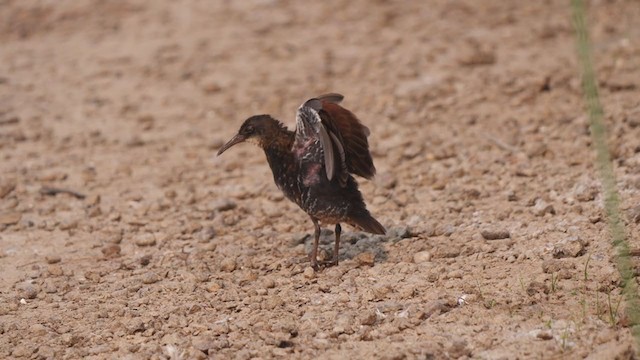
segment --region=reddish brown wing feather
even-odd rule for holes
[[[322,111],[326,114],[321,114],[322,123],[337,139],[341,143],[337,146],[336,156],[339,156],[340,146],[344,151],[344,160],[347,172],[370,179],[374,176],[376,171],[369,149],[367,137],[370,133],[368,128],[362,124],[353,113],[337,104],[343,97],[338,94],[329,94],[317,98],[322,101]],[[341,178],[346,179],[346,174],[339,174]],[[336,167],[340,170],[340,165]]]

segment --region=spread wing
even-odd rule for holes
[[[374,176],[376,171],[369,150],[367,137],[370,133],[369,129],[361,123],[353,113],[339,105],[343,98],[340,94],[330,93],[308,100],[298,110],[296,134],[296,143],[303,143],[303,139],[316,138],[324,154],[323,158],[327,177],[330,181],[336,176],[342,186],[346,186],[349,172],[350,173],[370,179]]]
[[[333,134],[336,139],[340,143],[335,145],[344,151],[343,157],[348,172],[371,180],[375,174],[376,170],[369,149],[368,138],[370,131],[352,112],[339,105],[344,96],[337,94],[329,94],[318,97],[322,104],[322,110],[320,114],[323,124],[330,134]]]

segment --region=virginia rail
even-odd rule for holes
[[[341,229],[340,223],[346,223],[364,231],[375,234],[385,234],[385,229],[368,211],[353,174],[369,179],[373,178],[375,171],[368,144],[369,129],[361,123],[353,113],[338,104],[344,99],[342,95],[332,93],[313,98],[302,104],[297,111],[295,132],[289,130],[279,121],[268,115],[257,115],[246,119],[236,135],[220,148],[218,156],[234,145],[246,141],[256,144],[264,150],[276,184],[283,192],[287,198],[294,202],[311,217],[315,230],[314,244],[310,257],[312,268],[318,269],[317,253],[321,228],[320,224],[335,224],[335,241],[332,265],[338,264]]]

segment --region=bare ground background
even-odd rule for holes
[[[0,358],[272,358],[491,358],[632,358],[632,343],[607,230],[581,92],[569,3],[565,1],[321,1],[60,1],[2,0],[0,10]],[[346,95],[345,104],[372,129],[371,144],[379,174],[374,182],[359,182],[371,211],[390,231],[386,237],[346,231],[340,266],[314,274],[305,267],[312,226],[306,215],[278,193],[261,150],[245,144],[216,159],[213,154],[250,114],[270,113],[292,126],[296,107],[309,97],[332,90]],[[596,64],[631,247],[639,247],[640,195],[640,7],[636,1],[588,1]],[[42,187],[68,188],[87,195],[83,200],[68,194],[44,195]],[[327,233],[322,247],[330,251],[332,236]]]

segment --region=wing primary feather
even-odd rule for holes
[[[330,103],[339,104],[344,98],[344,96],[340,94],[334,93],[328,93],[317,97],[317,99],[321,101],[325,101]]]
[[[324,126],[320,125],[320,129],[319,133],[320,137],[320,142],[323,149],[324,155],[326,175],[328,180],[332,180],[335,173],[335,161],[332,143],[328,133]]]

